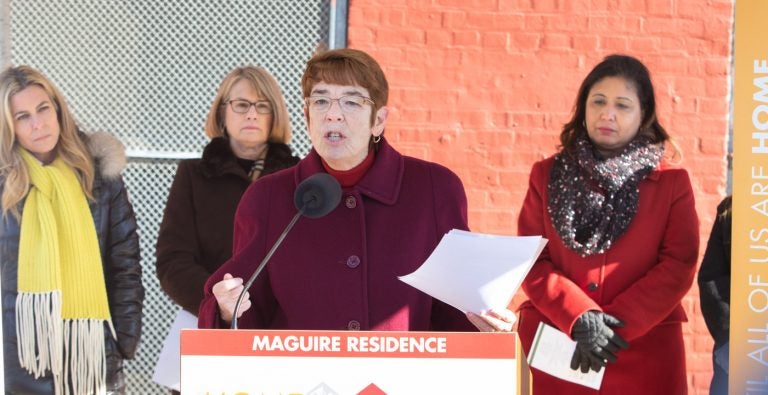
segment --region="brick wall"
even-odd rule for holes
[[[691,171],[701,223],[702,253],[716,207],[725,190],[733,0],[477,0],[351,0],[349,14],[349,46],[370,52],[383,66],[391,84],[391,115],[386,134],[395,147],[407,154],[444,164],[459,174],[468,192],[470,226],[474,231],[515,234],[517,217],[526,189],[531,164],[554,153],[561,125],[568,120],[579,84],[588,71],[606,55],[617,52],[630,54],[643,60],[651,71],[657,91],[658,111],[661,121],[684,151],[683,165]],[[692,394],[705,394],[711,375],[710,360],[711,342],[700,312],[696,285],[683,302],[691,321],[684,327],[688,352],[689,386]]]

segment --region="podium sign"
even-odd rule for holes
[[[243,395],[388,394],[528,394],[518,383],[529,383],[528,378],[519,376],[526,367],[515,333],[414,332],[288,331],[249,330],[183,330],[181,334],[181,392],[186,395]]]

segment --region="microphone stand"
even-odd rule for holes
[[[238,313],[242,302],[246,293],[291,229],[302,215],[312,218],[319,218],[326,215],[337,206],[340,201],[342,190],[337,180],[327,173],[317,173],[305,179],[298,185],[294,195],[294,205],[298,210],[260,264],[245,284],[235,304],[231,325],[231,329],[237,329]]]
[[[238,319],[238,312],[243,299],[247,291],[251,286],[257,277],[288,233],[300,217],[304,214],[309,202],[304,202],[298,212],[293,217],[289,224],[281,234],[273,246],[252,275],[246,283],[236,302],[231,323],[231,329],[238,329],[237,323]]]

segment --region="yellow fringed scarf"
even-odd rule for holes
[[[16,325],[18,340],[18,356],[21,365],[37,378],[49,371],[53,374],[56,394],[88,394],[105,392],[106,361],[104,343],[104,321],[108,323],[114,337],[96,230],[86,197],[74,172],[64,161],[57,157],[50,166],[44,166],[27,151],[19,149],[30,174],[31,185],[22,213],[18,265],[18,294],[16,302]]]

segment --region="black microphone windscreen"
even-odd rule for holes
[[[325,216],[338,206],[341,199],[342,190],[340,185],[334,177],[326,173],[317,173],[307,178],[300,183],[295,191],[294,204],[298,210],[304,209],[304,216],[311,218],[319,218]]]

